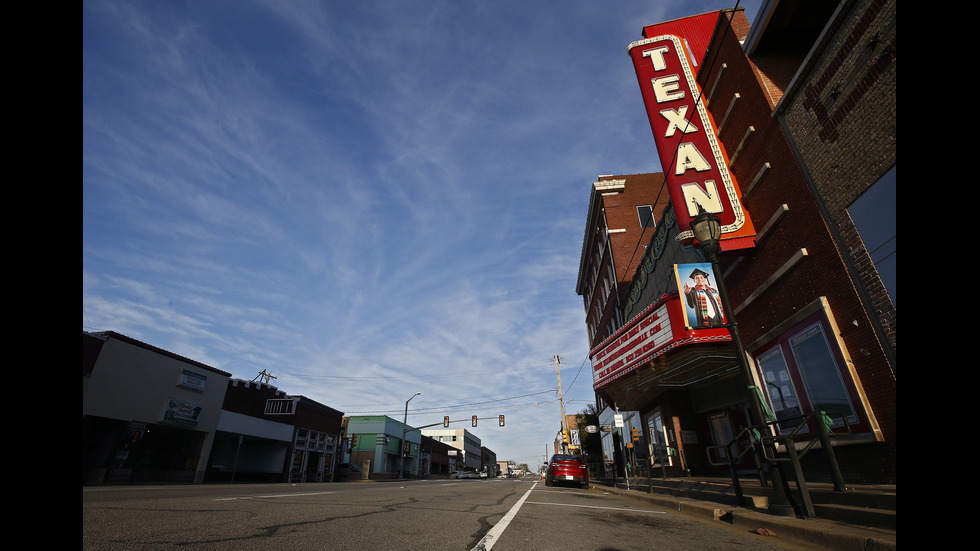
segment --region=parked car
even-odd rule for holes
[[[566,454],[555,454],[547,464],[547,469],[544,475],[544,479],[546,486],[551,486],[556,483],[573,483],[585,488],[589,486],[589,473],[586,465],[579,456]]]
[[[461,471],[456,471],[450,474],[449,479],[458,479],[469,478],[478,479],[479,477],[475,471],[459,470]]]

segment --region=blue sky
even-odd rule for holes
[[[499,458],[537,465],[560,425],[554,354],[560,356],[566,414],[580,411],[593,401],[584,308],[575,286],[591,183],[600,175],[658,172],[660,167],[627,46],[640,38],[643,25],[734,6],[736,1],[568,0],[559,2],[515,0],[207,1],[83,1],[83,330],[118,332],[251,380],[264,370],[289,394],[302,394],[351,415],[385,413],[400,420],[410,396],[410,425],[506,414],[506,428],[488,420],[472,430]],[[752,22],[762,0],[740,2]]]

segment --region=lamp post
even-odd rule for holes
[[[736,352],[739,365],[748,386],[750,407],[749,411],[752,425],[768,431],[760,400],[760,396],[754,389],[754,377],[747,362],[734,311],[731,305],[724,279],[718,266],[718,257],[721,251],[720,239],[721,235],[721,222],[718,217],[705,211],[699,206],[699,211],[690,224],[695,238],[701,245],[701,249],[712,267],[727,320],[729,329]],[[793,509],[788,502],[785,480],[781,473],[781,468],[777,463],[773,472],[774,499],[770,505],[770,511],[777,514],[793,515]]]
[[[402,447],[401,452],[401,457],[399,473],[399,480],[404,479],[404,469],[405,457],[407,453],[404,448],[407,429],[407,414],[409,402],[415,397],[422,393],[417,392],[405,402],[405,408],[402,437],[400,445]]]

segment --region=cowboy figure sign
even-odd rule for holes
[[[678,285],[678,289],[682,291],[686,298],[686,325],[690,328],[720,327],[727,325],[727,318],[720,295],[717,289],[711,286],[712,268],[709,263],[701,264],[683,264],[675,265],[675,275]]]

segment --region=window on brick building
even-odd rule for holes
[[[651,205],[640,205],[636,207],[639,219],[640,226],[644,228],[651,227],[655,227],[656,225]]]
[[[848,211],[879,274],[893,304],[897,307],[897,198],[896,165],[892,168],[848,207]]]
[[[777,419],[787,421],[779,424],[780,432],[793,431],[803,421],[798,417],[819,410],[829,412],[836,426],[843,426],[842,415],[850,426],[855,426],[859,421],[852,398],[853,385],[849,384],[847,375],[842,368],[843,359],[839,350],[828,337],[831,333],[827,322],[821,313],[808,318],[775,340],[772,345],[761,350],[756,359],[771,407]],[[817,430],[811,424],[810,431]]]
[[[285,399],[270,399],[266,401],[265,414],[270,415],[290,415],[295,413],[295,400],[291,398]]]

